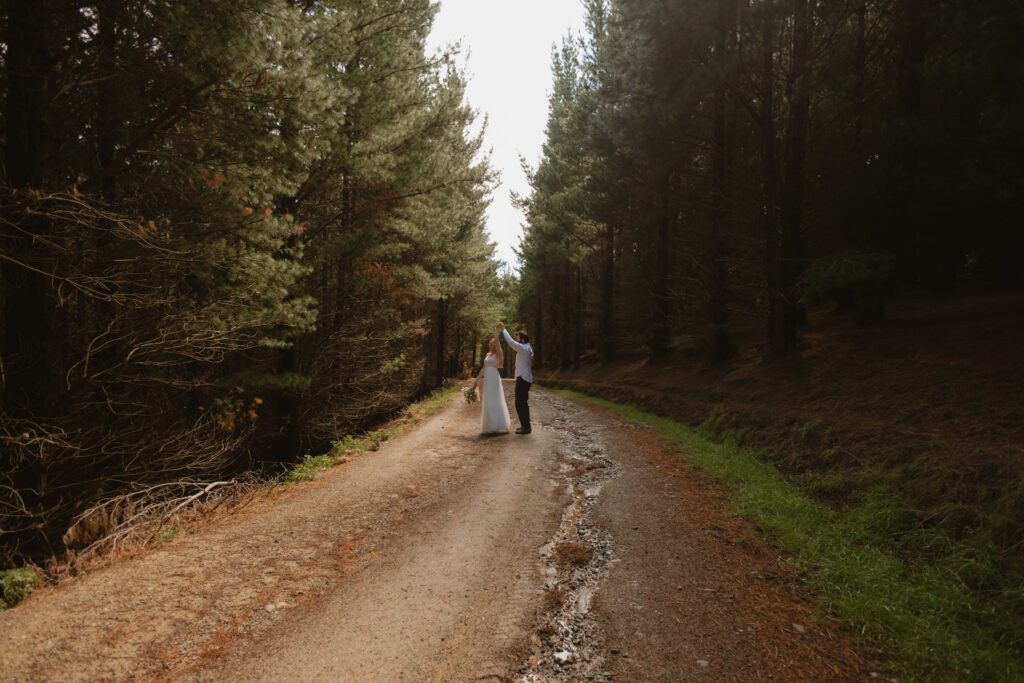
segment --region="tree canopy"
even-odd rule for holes
[[[538,353],[548,364],[570,368],[591,348],[605,360],[642,344],[655,359],[670,352],[681,334],[695,339],[713,363],[726,363],[735,352],[737,335],[758,327],[766,358],[798,355],[806,307],[830,298],[854,309],[862,324],[882,319],[887,295],[899,286],[943,290],[965,274],[999,285],[1021,285],[1024,230],[1019,219],[1023,165],[1013,143],[1023,133],[1024,96],[1013,85],[1024,67],[1024,53],[1015,45],[1024,23],[1021,4],[999,0],[853,0],[837,3],[808,0],[691,0],[669,3],[646,0],[589,0],[586,34],[568,38],[553,56],[553,84],[544,154],[533,173],[531,194],[521,200],[529,216],[522,250],[524,291],[519,310],[543,335]]]
[[[3,10],[3,186],[0,198],[0,245],[3,391],[0,418],[0,563],[59,554],[69,521],[98,500],[170,481],[230,476],[299,457],[393,412],[472,361],[476,335],[501,295],[500,271],[483,226],[494,177],[464,93],[465,80],[450,52],[432,53],[425,44],[437,6],[428,0],[42,1],[6,3]]]

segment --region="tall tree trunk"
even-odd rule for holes
[[[803,313],[799,301],[799,283],[805,257],[803,215],[807,137],[808,133],[811,44],[811,9],[809,0],[793,0],[793,24],[792,57],[787,85],[789,111],[786,134],[785,169],[784,189],[781,199],[781,239],[779,251],[781,266],[784,310],[781,345],[777,350],[780,354],[792,354],[799,350],[799,329]]]
[[[116,34],[117,19],[122,3],[118,0],[104,0],[98,4],[97,22],[98,26],[97,46],[99,51],[99,60],[100,82],[97,87],[96,122],[97,159],[99,164],[101,185],[100,190],[104,197],[109,200],[113,199],[116,191],[116,173],[112,171],[103,173],[103,169],[112,169],[114,164],[117,129],[116,108],[114,97],[117,83]]]
[[[531,346],[534,350],[534,366],[538,368],[543,367],[544,352],[547,347],[543,331],[545,297],[542,288],[538,288],[536,293],[535,320],[534,329],[531,336]]]
[[[666,168],[659,191],[659,204],[657,228],[653,298],[653,313],[651,321],[649,345],[652,357],[659,358],[668,354],[671,348],[671,334],[672,298],[671,285],[674,256],[672,227],[673,221],[671,195],[673,182],[671,171]]]
[[[463,335],[461,323],[456,325],[454,338],[451,352],[448,357],[449,359],[447,373],[447,377],[457,377],[460,373],[463,356]]]
[[[765,248],[765,270],[768,299],[767,334],[769,356],[778,355],[785,344],[785,327],[784,322],[785,308],[782,290],[782,276],[779,250],[780,242],[778,199],[777,136],[775,120],[775,94],[774,90],[775,70],[775,23],[771,8],[765,5],[762,18],[761,98],[759,126],[762,193],[762,220]]]
[[[44,187],[49,179],[46,166],[50,160],[52,142],[50,120],[49,100],[55,85],[57,56],[51,48],[52,38],[47,32],[57,33],[49,20],[54,9],[48,0],[37,0],[32,2],[8,2],[5,64],[7,81],[5,160],[8,185],[15,188]]]
[[[574,341],[572,359],[572,367],[577,370],[580,366],[580,362],[583,350],[583,329],[584,307],[584,288],[583,268],[579,265],[575,266],[576,277],[575,294],[575,318]]]
[[[447,300],[443,298],[438,298],[436,304],[435,325],[435,374],[433,387],[438,388],[442,386],[445,374],[445,365],[447,341]]]
[[[54,10],[49,1],[8,2],[5,64],[7,84],[5,157],[7,184],[16,191],[31,188],[45,188],[51,179],[52,145],[50,98],[55,87],[57,56],[51,45],[57,29],[51,25]],[[48,235],[51,226],[41,218],[28,219],[22,214],[14,219],[25,234],[10,238],[4,248],[14,261],[3,263],[3,306],[4,332],[2,357],[4,374],[3,407],[8,414],[30,413],[37,416],[54,401],[58,368],[56,346],[59,340],[50,332],[57,312],[50,279],[17,264],[35,262],[36,239]]]
[[[891,247],[897,256],[897,268],[904,279],[914,281],[921,279],[927,262],[936,260],[934,252],[929,253],[926,247],[934,242],[934,236],[925,236],[927,227],[921,223],[925,220],[921,198],[920,174],[922,170],[919,138],[922,109],[923,76],[922,72],[926,49],[928,3],[924,0],[904,0],[900,5],[901,42],[903,50],[899,67],[897,89],[897,124],[894,129],[895,135],[894,148],[897,178],[893,185],[895,191],[893,221],[890,232]]]
[[[571,262],[566,258],[561,267],[561,278],[562,286],[560,290],[561,296],[559,367],[564,370],[572,366],[573,330],[573,315],[574,299],[573,295],[574,281]]]
[[[614,317],[614,300],[615,286],[614,223],[610,220],[605,224],[604,241],[602,252],[602,264],[600,290],[600,311],[599,315],[598,348],[599,356],[602,363],[607,363],[615,359],[616,349]]]
[[[866,31],[867,0],[858,0],[855,9],[857,22],[856,31],[854,77],[855,135],[855,144],[859,145],[862,140],[866,101],[866,56],[867,52]]]
[[[725,233],[730,214],[730,194],[729,179],[730,145],[727,120],[730,104],[726,80],[730,75],[730,37],[734,32],[735,15],[734,0],[719,0],[715,49],[717,71],[715,75],[716,85],[713,95],[712,128],[712,178],[709,253],[708,313],[711,326],[710,350],[712,363],[718,364],[731,357],[733,350],[728,325],[728,278],[725,262]]]
[[[870,187],[871,181],[867,174],[868,168],[863,161],[865,119],[867,115],[867,26],[868,0],[858,0],[854,8],[856,19],[854,61],[853,106],[854,127],[853,153],[849,155],[847,176],[854,187]],[[884,250],[888,237],[885,224],[872,217],[867,217],[856,204],[846,210],[847,232],[861,236],[861,246],[873,252]],[[856,318],[859,324],[880,323],[885,317],[886,287],[880,282],[864,287],[858,294],[856,303],[857,309]]]
[[[47,270],[52,253],[42,260],[37,246],[50,237],[53,226],[45,219],[16,209],[8,219],[19,228],[0,245],[8,259],[1,264],[3,334],[0,361],[2,396],[0,407],[7,418],[28,418],[42,422],[60,410],[67,393],[61,386],[61,353],[64,336],[57,323],[57,304],[50,278],[25,266]],[[52,154],[54,131],[51,102],[53,92],[58,86],[58,51],[53,44],[59,40],[54,2],[46,0],[24,1],[6,3],[7,34],[3,36],[7,94],[5,106],[6,136],[4,142],[6,184],[15,194],[7,198],[14,206],[29,200],[26,189],[48,190],[55,176]],[[0,449],[0,468],[5,484],[14,488],[2,502],[17,502],[38,525],[9,538],[10,547],[28,555],[50,551],[45,535],[46,513],[51,504],[47,485],[49,464],[41,458],[25,457],[27,452],[8,444]]]

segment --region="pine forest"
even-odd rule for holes
[[[0,509],[4,561],[63,552],[61,537],[73,518],[103,498],[185,480],[206,480],[265,470],[395,412],[472,361],[473,331],[494,317],[504,291],[482,221],[493,178],[463,92],[464,79],[448,54],[428,54],[424,43],[436,8],[429,0],[183,2],[42,0],[6,3],[3,54],[5,190],[2,201],[3,386]]]
[[[1024,681],[1024,1],[996,0],[5,0],[0,14],[0,680],[98,680],[336,680],[347,670],[353,680],[643,681],[647,680]]]

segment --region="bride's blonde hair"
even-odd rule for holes
[[[500,343],[495,335],[491,335],[489,338],[489,351],[496,355],[499,367],[504,365],[503,352]]]

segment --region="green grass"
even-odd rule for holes
[[[27,568],[18,568],[0,571],[0,609],[11,607],[28,596],[38,583],[39,578],[34,570]]]
[[[289,471],[285,479],[288,483],[314,480],[320,472],[333,466],[341,463],[342,459],[334,456],[333,452],[317,456],[305,455],[302,461]]]
[[[314,480],[321,471],[347,461],[349,454],[356,451],[377,451],[384,442],[394,438],[410,427],[437,413],[456,391],[456,386],[441,389],[408,406],[401,416],[382,428],[368,432],[362,435],[347,435],[332,443],[332,449],[327,453],[315,456],[307,455],[284,478],[288,483]]]
[[[754,453],[729,442],[716,442],[698,429],[630,407],[568,391],[558,393],[585,400],[617,412],[634,421],[652,426],[661,436],[679,445],[689,461],[733,486],[737,512],[752,521],[773,544],[788,552],[819,594],[824,610],[891,657],[886,664],[904,680],[935,681],[1024,681],[1024,628],[1020,618],[1024,605],[1024,589],[1000,576],[995,547],[981,534],[973,538],[953,539],[940,530],[913,527],[913,510],[881,489],[870,490],[852,506],[839,510],[822,505]]]
[[[436,391],[410,406],[407,411],[407,419],[414,424],[439,412],[450,397],[459,391],[458,386],[452,385]]]
[[[176,538],[181,535],[183,529],[180,525],[176,524],[171,526],[161,527],[154,536],[154,540],[161,545],[171,542]]]

